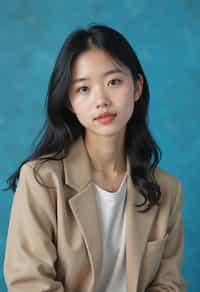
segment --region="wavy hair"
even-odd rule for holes
[[[71,32],[65,41],[58,55],[52,72],[50,77],[45,105],[47,117],[41,130],[36,138],[41,137],[32,154],[24,160],[16,170],[7,180],[8,186],[5,190],[11,189],[15,192],[21,168],[24,163],[31,160],[36,160],[43,162],[50,160],[61,160],[68,155],[68,153],[73,144],[81,135],[84,136],[85,130],[76,117],[70,109],[70,103],[68,95],[72,74],[72,66],[74,61],[79,54],[93,47],[96,47],[104,50],[116,61],[121,63],[128,67],[131,72],[134,83],[137,79],[140,73],[143,77],[144,81],[142,95],[136,103],[133,113],[127,124],[126,129],[124,145],[124,150],[130,161],[131,178],[135,186],[144,198],[144,202],[136,207],[144,206],[148,201],[147,209],[138,212],[146,212],[155,204],[159,205],[161,193],[160,188],[155,178],[155,170],[161,158],[161,151],[159,147],[156,143],[148,127],[148,117],[149,97],[150,95],[148,83],[138,58],[135,52],[124,36],[119,32],[108,26],[98,24],[94,24],[85,29],[78,29]],[[36,171],[33,172],[37,181]]]

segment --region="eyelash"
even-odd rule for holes
[[[117,78],[115,79],[113,79],[108,82],[113,81],[117,81],[117,85],[118,84],[122,83],[122,80]],[[89,88],[86,86],[82,86],[76,89],[78,90],[75,91],[79,92],[81,92],[79,91],[83,88]],[[85,92],[85,91],[84,90],[84,92]]]

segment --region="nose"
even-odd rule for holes
[[[105,89],[99,86],[96,90],[95,92],[96,108],[105,107],[109,106],[111,103],[110,98],[109,100],[108,94],[105,90]]]

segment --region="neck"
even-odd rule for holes
[[[126,171],[126,158],[124,154],[124,134],[110,136],[90,135],[86,133],[84,142],[89,156],[92,169],[94,171],[97,173],[101,173],[106,175],[111,174],[120,174]]]

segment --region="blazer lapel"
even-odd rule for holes
[[[127,292],[136,292],[139,284],[140,270],[142,259],[145,249],[146,243],[148,240],[148,236],[151,230],[151,228],[156,211],[158,207],[156,205],[146,213],[139,213],[138,210],[142,210],[146,205],[141,208],[135,207],[136,204],[142,203],[144,199],[140,193],[137,190],[132,182],[130,174],[130,165],[127,160],[128,164],[127,193],[126,216],[126,260],[127,282]]]
[[[79,225],[87,247],[90,261],[93,271],[92,285],[95,287],[100,271],[102,255],[102,251],[101,228],[98,215],[98,211],[96,201],[95,190],[92,181],[92,176],[89,158],[81,136],[75,143],[71,149],[69,154],[64,160],[65,183],[71,187],[77,192],[69,201],[72,211]],[[146,213],[138,213],[135,204],[143,202],[143,198],[137,190],[132,182],[130,172],[130,164],[127,157],[127,196],[125,212],[126,216],[126,262],[127,284],[127,292],[136,292],[138,288],[138,284],[140,268],[145,247],[157,208],[157,206],[155,206]]]
[[[101,228],[98,215],[98,211],[96,203],[95,189],[93,184],[89,159],[86,148],[85,149],[84,144],[82,138],[79,138],[75,143],[71,149],[69,155],[64,159],[64,163],[65,183],[74,189],[76,193],[73,197],[69,199],[69,204],[80,228],[87,248],[92,269],[92,287],[96,284],[100,273],[102,254]]]
[[[100,226],[98,218],[97,213],[96,199],[94,195],[94,190],[91,184],[89,184],[81,191],[71,199],[70,198],[69,203],[80,227],[87,247],[91,265],[94,273],[93,278],[92,285],[95,285],[97,281],[100,274],[100,270],[102,263],[101,264],[102,254],[102,244],[100,230]]]

